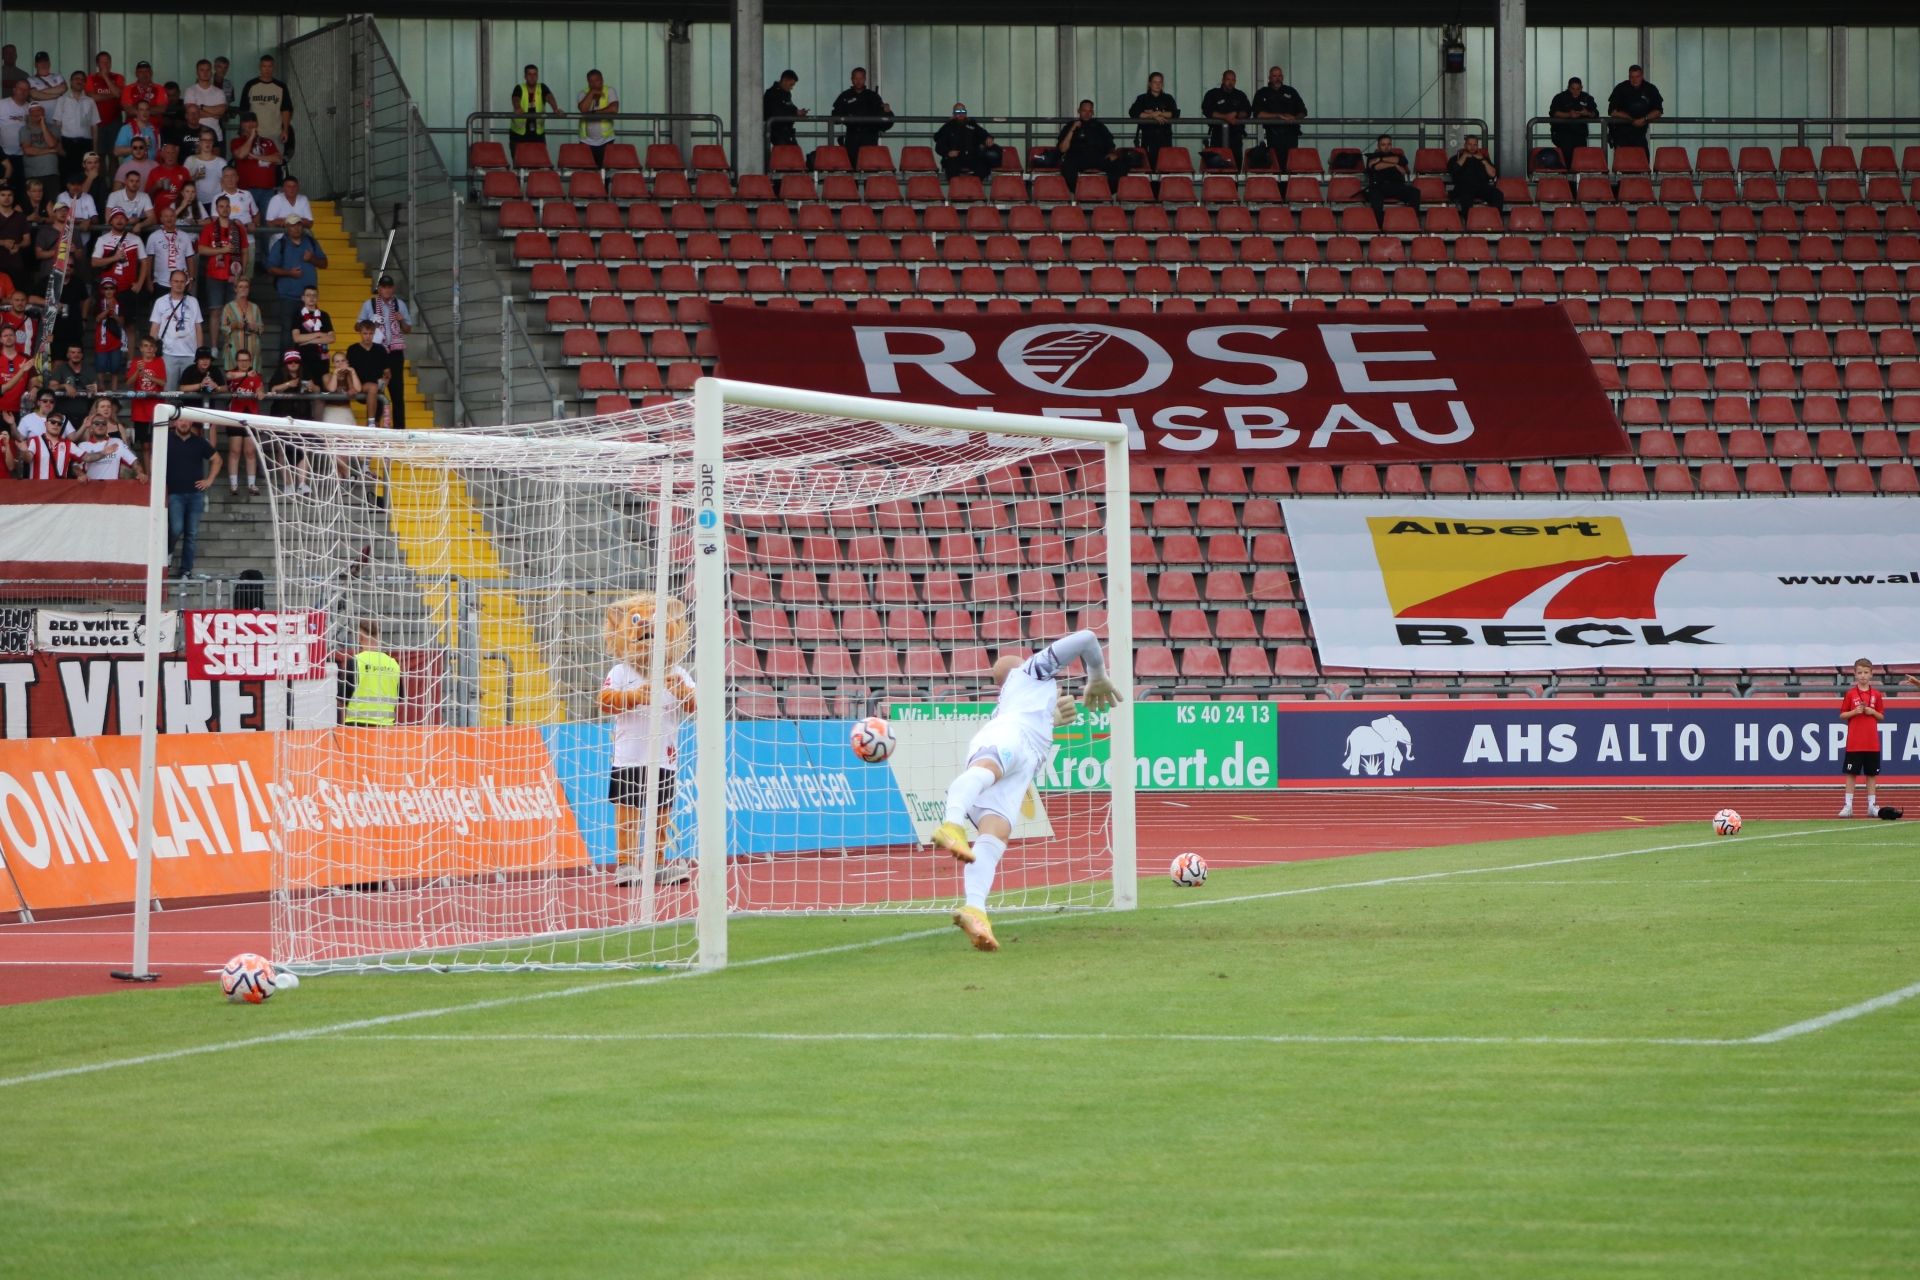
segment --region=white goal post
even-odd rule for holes
[[[853,875],[770,860],[762,896],[750,899],[737,868],[739,819],[730,816],[729,753],[756,722],[733,716],[735,665],[729,654],[742,627],[733,593],[747,566],[728,559],[742,518],[791,520],[946,495],[1023,464],[1032,493],[1057,454],[1087,496],[1046,509],[1081,512],[1073,545],[1088,579],[1098,579],[1109,672],[1126,699],[1109,713],[1099,872],[1111,885],[1110,897],[1026,895],[1013,906],[1137,905],[1128,429],[1123,423],[1007,414],[822,393],[708,377],[698,380],[692,400],[605,416],[494,428],[389,430],[183,406],[175,412],[189,421],[255,431],[269,460],[281,608],[319,607],[288,596],[288,583],[338,579],[336,612],[367,617],[369,593],[403,588],[370,586],[346,559],[369,523],[343,534],[335,525],[350,482],[390,495],[400,473],[436,469],[470,492],[504,474],[489,520],[512,516],[517,494],[533,509],[618,500],[647,514],[597,531],[602,548],[619,532],[648,544],[635,569],[583,583],[575,562],[523,560],[518,589],[527,600],[571,593],[595,600],[641,589],[690,604],[694,770],[679,782],[695,831],[691,892],[655,897],[648,876],[643,911],[574,905],[556,914],[550,902],[573,891],[558,867],[531,854],[488,876],[454,871],[383,894],[333,894],[316,916],[308,898],[276,886],[276,959],[300,968],[504,968],[682,964],[715,969],[727,964],[727,917],[742,910],[839,910],[842,898],[793,890],[796,875]],[[891,901],[844,899],[856,909],[929,909],[926,884],[914,881]],[[578,938],[620,930],[654,939],[588,955]],[[578,699],[589,675],[575,620],[569,687]],[[518,898],[476,905],[511,873]],[[648,685],[667,703],[661,658],[653,662]],[[569,719],[564,689],[541,725]],[[483,921],[462,934],[444,924],[450,916]],[[654,823],[647,822],[647,872],[655,868]],[[376,765],[399,777],[411,763],[394,757]],[[529,909],[530,883],[544,895],[543,915]],[[378,522],[371,497],[355,519]],[[1043,641],[1015,631],[1012,643],[1035,647]],[[162,430],[175,414],[165,405],[155,413]],[[569,527],[546,542],[579,540]]]

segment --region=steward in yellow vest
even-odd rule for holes
[[[514,87],[511,94],[511,106],[514,114],[509,128],[514,141],[545,141],[545,124],[542,114],[565,115],[551,91],[540,79],[536,64],[528,64],[523,70],[523,83]]]
[[[347,675],[348,685],[343,721],[347,726],[370,727],[389,727],[395,725],[400,695],[400,667],[396,660],[379,649],[377,624],[371,619],[360,622],[359,629],[360,651],[353,656]]]

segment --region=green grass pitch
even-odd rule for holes
[[[319,977],[259,1008],[228,1006],[206,987],[0,1008],[0,1275],[44,1277],[928,1276],[1803,1277],[1915,1275],[1920,1269],[1920,998],[1772,1038],[1755,1039],[1920,983],[1920,830],[1865,821],[1750,825],[1741,837],[1713,841],[1705,824],[1394,853],[1224,872],[1192,892],[1149,877],[1138,913],[1001,918],[1002,954],[981,956],[926,916],[736,921],[735,961],[848,948],[687,978],[547,974]],[[19,1076],[290,1032],[316,1033],[20,1083]],[[328,1031],[340,1024],[598,985],[604,989]]]

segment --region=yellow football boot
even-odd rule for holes
[[[955,924],[969,936],[975,948],[984,952],[997,952],[1000,948],[987,915],[980,908],[965,906],[955,912],[953,919]]]
[[[945,822],[933,833],[932,842],[935,847],[947,850],[957,862],[969,864],[975,861],[975,857],[966,838],[964,828],[957,823]]]

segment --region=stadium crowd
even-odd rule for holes
[[[400,386],[412,317],[388,276],[364,306],[346,343],[317,299],[318,272],[329,264],[311,230],[314,211],[289,168],[296,146],[293,97],[270,55],[258,59],[257,74],[241,83],[226,56],[198,60],[187,83],[157,80],[150,61],[138,61],[129,80],[106,50],[96,54],[93,70],[57,74],[47,52],[35,54],[31,73],[20,67],[15,45],[0,47],[0,420],[7,477],[100,480],[142,476],[159,395],[200,392],[210,404],[250,413],[272,400],[275,412],[352,419],[348,399],[364,402],[368,421],[405,424]],[[257,460],[250,439],[228,432],[229,484],[257,493]],[[279,314],[277,327],[263,317],[262,298]]]

